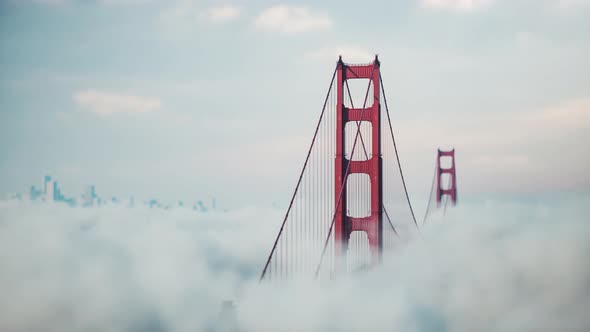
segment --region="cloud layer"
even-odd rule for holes
[[[255,21],[256,27],[262,30],[287,33],[296,33],[328,29],[333,25],[332,19],[323,14],[317,13],[308,7],[304,6],[286,5],[277,5],[268,8],[261,12]]]
[[[0,202],[0,248],[5,254],[0,257],[0,285],[3,296],[0,300],[0,329],[13,331],[36,330],[59,331],[68,330],[209,331],[216,323],[222,300],[233,299],[237,306],[237,322],[243,331],[275,331],[287,328],[309,331],[475,331],[586,331],[590,325],[585,309],[590,305],[590,267],[588,263],[590,226],[585,222],[590,211],[590,196],[509,201],[486,200],[469,203],[448,211],[446,218],[430,219],[419,238],[387,255],[383,265],[369,272],[320,282],[299,281],[258,285],[256,280],[283,211],[250,208],[226,213],[198,214],[183,210],[159,211],[110,207],[101,209],[71,209],[59,206]]]
[[[77,92],[73,97],[74,101],[83,108],[99,115],[105,116],[120,113],[143,113],[155,111],[161,108],[161,101],[157,98],[107,92],[99,91],[91,89]]]
[[[205,13],[205,17],[212,23],[223,23],[235,20],[240,16],[241,12],[240,8],[235,6],[226,4],[227,5],[223,5],[209,8]]]
[[[450,10],[454,11],[463,12],[479,9],[490,4],[493,0],[422,0],[422,4],[425,8]]]

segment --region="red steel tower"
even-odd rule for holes
[[[442,200],[443,196],[448,195],[450,198],[453,205],[456,205],[457,199],[456,175],[455,160],[455,149],[448,151],[442,151],[438,149],[437,165],[436,186],[436,199],[437,207],[439,207]],[[444,169],[441,164],[441,157],[450,157],[451,160],[450,167]],[[449,184],[444,189],[441,181],[442,174],[449,174]]]
[[[334,231],[336,256],[346,257],[348,242],[352,232],[366,232],[370,248],[372,265],[378,263],[381,259],[383,244],[382,220],[383,212],[383,193],[382,178],[383,180],[381,145],[381,120],[379,86],[380,88],[380,64],[376,56],[374,62],[367,65],[356,65],[346,64],[340,59],[338,63],[336,88],[337,94],[335,174],[335,201],[336,209]],[[354,202],[347,202],[346,186],[348,179],[348,175],[357,173],[369,175],[370,214],[360,217],[353,217],[348,215],[348,206]],[[346,144],[345,129],[347,122],[355,122],[355,129],[364,121],[371,123],[371,153],[366,160],[353,160],[352,156],[346,156]],[[368,79],[372,85],[373,89],[367,89],[367,94],[364,105],[360,108],[347,108],[344,103],[344,92],[346,81],[353,79]],[[356,147],[347,147],[353,150],[355,155],[362,154],[360,141],[355,141]],[[354,132],[360,135],[360,128]],[[366,107],[367,103],[372,106]]]

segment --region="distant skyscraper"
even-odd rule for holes
[[[83,205],[89,207],[95,206],[94,205],[97,200],[97,196],[96,194],[94,185],[90,185],[85,188],[85,190],[83,194]]]
[[[51,181],[51,176],[47,175],[45,175],[43,181],[43,186],[42,188],[44,196],[46,194],[49,186],[48,185]]]
[[[150,208],[158,207],[158,205],[159,205],[157,200],[155,199],[151,199],[148,204]]]
[[[198,210],[203,212],[207,212],[207,209],[203,202],[200,199],[196,204]]]
[[[47,176],[46,175],[45,190],[45,201],[53,201],[54,199],[55,182],[51,180],[51,177]]]
[[[42,190],[37,190],[37,189],[33,184],[30,189],[30,199],[31,201],[35,200],[44,194]]]

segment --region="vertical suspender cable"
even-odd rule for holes
[[[259,281],[260,281],[264,278],[270,262],[276,249],[277,244],[283,232],[285,224],[289,215],[294,200],[299,188],[301,181],[309,160],[310,155],[312,151],[317,135],[321,123],[324,115],[327,101],[331,91],[338,67],[336,65],[331,81],[324,103],[321,114],[316,127],[314,135],[301,172],[295,189],[288,208],[280,229],[278,234],[275,240],[272,248],[262,272]]]

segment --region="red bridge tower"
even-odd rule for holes
[[[448,195],[454,205],[456,205],[457,199],[456,175],[455,162],[455,150],[453,149],[449,151],[442,151],[438,148],[437,167],[437,171],[436,180],[437,178],[436,199],[437,207],[439,207],[442,200],[443,196]],[[443,168],[441,164],[441,157],[450,157],[451,161],[451,165],[447,168]],[[442,174],[449,174],[449,181],[448,185],[443,188],[443,184],[441,182]]]
[[[348,243],[352,232],[365,232],[368,239],[371,256],[371,264],[377,264],[381,259],[383,244],[383,227],[382,223],[383,211],[383,166],[381,150],[381,132],[380,99],[379,91],[380,83],[380,64],[376,56],[374,62],[367,65],[354,65],[346,64],[340,59],[337,66],[337,76],[336,89],[337,93],[336,122],[335,187],[336,209],[334,231],[336,256],[345,257],[348,249]],[[348,175],[357,173],[369,175],[370,214],[360,217],[353,217],[348,215],[348,206],[355,203],[347,201],[347,192]],[[346,123],[355,121],[355,132],[360,136],[360,126],[363,121],[369,122],[371,126],[371,154],[361,160],[353,160],[353,155],[347,156],[345,133]],[[344,92],[346,81],[352,79],[366,79],[370,81],[362,108],[347,108],[344,103]],[[361,141],[357,142],[355,138],[355,143],[352,149],[355,156],[361,153]],[[369,102],[372,106],[366,107]],[[368,89],[372,85],[373,89]]]

